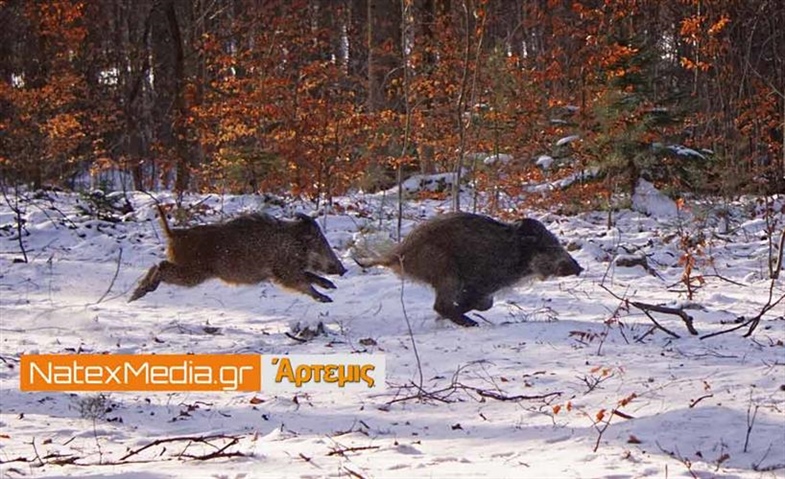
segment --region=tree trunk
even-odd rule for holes
[[[170,31],[174,56],[174,92],[175,110],[172,118],[176,159],[176,176],[174,190],[179,193],[187,191],[190,181],[190,153],[188,145],[188,130],[186,123],[188,112],[188,107],[186,95],[186,84],[185,59],[183,37],[177,15],[174,0],[169,0],[166,4],[166,16]]]
[[[394,73],[400,66],[401,23],[398,3],[387,0],[368,0],[367,6],[368,38],[368,90],[367,105],[370,112],[381,111],[392,107],[387,94],[387,90]]]

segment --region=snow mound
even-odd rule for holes
[[[548,155],[542,155],[540,156],[539,156],[535,163],[538,166],[545,170],[551,169],[550,168],[554,162],[554,158]]]
[[[665,219],[677,216],[678,210],[676,203],[665,195],[655,188],[653,184],[641,178],[636,185],[634,193],[632,197],[632,209],[658,219]]]
[[[491,155],[485,158],[482,162],[486,165],[490,165],[498,163],[504,165],[509,163],[513,160],[513,156],[508,154],[494,154],[496,155]]]
[[[574,141],[579,139],[581,137],[578,135],[569,135],[571,136],[567,136],[560,139],[556,142],[556,146],[563,146],[568,144]]]
[[[705,160],[706,156],[695,150],[681,145],[671,145],[666,148],[672,151],[676,154],[680,156],[684,156],[700,158]]]

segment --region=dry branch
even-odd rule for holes
[[[104,293],[98,300],[96,303],[97,304],[101,303],[106,297],[112,289],[117,278],[120,270],[121,263],[123,251],[122,247],[119,250],[116,267],[114,274],[107,289]]]
[[[553,392],[540,395],[517,395],[509,396],[495,391],[483,389],[465,385],[458,383],[456,387],[463,390],[475,392],[480,396],[484,398],[489,398],[501,401],[520,401],[529,400],[546,399],[557,396],[561,396],[562,392]]]
[[[345,456],[346,453],[351,452],[356,452],[368,450],[376,450],[380,448],[380,446],[362,446],[358,447],[336,448],[328,452],[327,456],[331,456],[336,455]]]
[[[693,318],[683,310],[679,308],[674,308],[658,305],[654,305],[636,301],[632,301],[628,303],[634,307],[639,309],[645,313],[654,321],[649,312],[655,312],[679,316],[684,322],[689,332],[694,335],[700,334],[695,329],[693,323]]]
[[[636,301],[631,301],[624,297],[619,296],[601,283],[600,287],[617,299],[623,302],[628,306],[632,306],[642,311],[652,322],[657,328],[674,338],[680,338],[679,335],[661,325],[651,313],[652,311],[667,314],[678,315],[685,323],[691,334],[698,334],[693,325],[693,318],[681,309],[667,307],[659,305],[653,305]]]
[[[416,399],[420,400],[425,399],[431,399],[446,403],[455,402],[448,397],[459,391],[472,392],[483,398],[494,399],[500,401],[508,401],[513,402],[533,400],[545,400],[554,397],[559,397],[563,393],[558,391],[537,395],[507,395],[501,392],[469,386],[453,380],[450,386],[432,391],[425,390],[414,384],[409,385],[418,391],[414,394],[403,397],[395,398],[387,402],[387,405]]]
[[[236,444],[239,438],[233,436],[221,435],[210,435],[206,436],[185,436],[157,439],[139,448],[132,450],[118,460],[121,463],[127,459],[144,451],[152,447],[163,444],[177,442],[201,443],[215,447],[210,441],[224,439],[230,440],[229,446]],[[192,457],[196,459],[200,459],[200,457],[186,456],[184,457]],[[224,451],[226,447],[219,449],[219,451]],[[227,457],[227,453],[224,453],[223,457]],[[228,454],[237,455],[232,453]]]
[[[181,454],[180,458],[181,457],[189,458],[196,460],[208,460],[217,458],[238,457],[244,457],[247,455],[239,451],[229,452],[225,452],[228,448],[234,446],[239,442],[239,438],[233,438],[230,442],[225,445],[218,450],[211,453],[206,454],[202,455],[197,455]]]

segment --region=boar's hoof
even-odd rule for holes
[[[314,297],[317,301],[324,303],[330,303],[334,301],[329,297],[328,296],[317,293]]]
[[[318,285],[323,288],[328,289],[337,289],[336,285],[331,281],[325,278],[310,272],[306,271],[305,274],[310,282]]]
[[[463,327],[477,327],[478,323],[474,320],[470,319],[464,315],[453,317],[448,318],[456,324]]]
[[[146,294],[151,291],[147,288],[141,286],[136,289],[128,300],[127,302],[129,303],[137,300],[146,295]]]

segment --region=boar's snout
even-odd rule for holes
[[[340,261],[336,259],[336,263],[331,265],[330,269],[326,272],[329,274],[336,274],[342,276],[347,272],[347,270]]]
[[[563,261],[558,265],[556,273],[557,276],[570,276],[574,275],[578,276],[584,269],[571,257],[564,261]]]
[[[311,269],[333,275],[344,275],[347,271],[347,270],[335,253],[325,241],[317,251],[310,251],[309,265]]]

